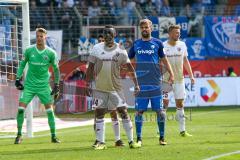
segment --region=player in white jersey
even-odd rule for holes
[[[86,75],[86,80],[88,84],[94,77],[95,83],[95,88],[92,92],[93,96],[95,100],[94,104],[97,108],[96,113],[96,140],[99,142],[93,147],[96,149],[106,149],[105,140],[105,131],[104,116],[107,111],[117,110],[120,115],[122,119],[123,127],[125,130],[127,135],[130,148],[139,148],[138,144],[133,142],[133,130],[132,123],[128,114],[127,109],[127,105],[125,100],[120,82],[120,67],[125,66],[130,73],[132,78],[135,85],[135,94],[139,93],[139,88],[134,69],[129,60],[126,50],[120,47],[119,44],[114,42],[114,37],[116,36],[116,32],[113,26],[109,25],[104,27],[104,42],[96,44],[93,48],[91,53],[89,57],[89,64]]]
[[[120,147],[125,146],[125,145],[121,139],[120,136],[120,125],[118,117],[117,112],[116,110],[111,110],[110,113],[111,118],[112,122],[112,127],[114,132],[115,138],[115,145],[116,147]],[[98,43],[104,42],[104,38],[102,34],[98,36]],[[96,114],[95,115],[94,120],[94,130],[96,134]],[[95,147],[98,143],[98,142],[96,139],[94,143],[92,146]],[[99,109],[94,107],[94,114],[95,112],[96,113],[96,110]]]
[[[185,93],[185,86],[184,81],[183,68],[185,68],[189,75],[191,80],[191,84],[195,84],[195,81],[190,64],[187,57],[188,55],[187,48],[185,42],[179,40],[180,34],[180,26],[178,25],[171,25],[169,28],[168,33],[169,35],[169,39],[163,43],[164,47],[164,52],[167,57],[173,71],[175,79],[174,78],[174,83],[171,85],[167,83],[167,82],[169,78],[169,74],[168,72],[164,73],[163,84],[163,88],[164,97],[163,101],[164,105],[164,107],[166,110],[169,104],[168,93],[173,90],[176,106],[176,118],[179,122],[179,125],[180,135],[184,137],[191,136],[193,136],[186,132],[185,125],[184,105]]]

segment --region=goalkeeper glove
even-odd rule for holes
[[[59,84],[56,84],[55,82],[54,86],[53,91],[52,89],[51,95],[55,95],[54,96],[55,101],[59,96],[60,91]]]
[[[16,88],[19,90],[23,90],[24,88],[24,87],[19,79],[16,79],[15,84]]]

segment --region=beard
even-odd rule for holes
[[[104,41],[107,47],[108,46],[112,46],[110,45],[114,44],[114,38],[110,36],[106,36],[104,39]]]
[[[145,31],[141,32],[142,37],[145,38],[150,38],[150,36],[151,34]]]

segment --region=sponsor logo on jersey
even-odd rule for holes
[[[137,53],[140,54],[146,54],[150,55],[154,53],[154,50],[146,50],[140,49],[142,50],[137,50]]]

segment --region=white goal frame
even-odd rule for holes
[[[23,30],[22,35],[22,53],[30,44],[30,27],[29,10],[29,0],[1,0],[1,3],[19,4],[23,5],[22,6],[22,21],[23,21],[22,25]],[[33,137],[32,121],[33,119],[33,110],[32,103],[30,103],[27,108],[26,111],[26,129],[27,137]],[[26,71],[28,67],[26,67],[25,71]]]

